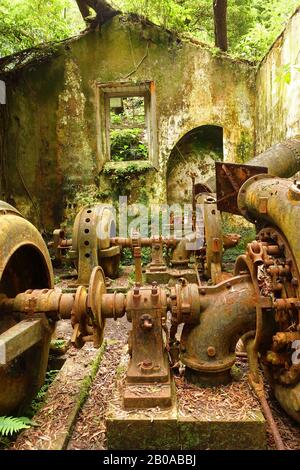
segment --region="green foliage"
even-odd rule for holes
[[[112,130],[110,135],[111,141],[111,155],[113,161],[125,161],[144,160],[148,158],[148,148],[146,144],[141,140],[141,130],[137,128],[133,128],[131,129],[120,129]]]
[[[242,132],[241,136],[240,141],[237,147],[237,162],[244,163],[250,158],[252,149],[252,143],[250,138],[243,132]]]
[[[64,39],[73,35],[85,27],[76,4],[71,0],[1,0],[0,5],[0,56],[8,55],[24,49],[30,48],[44,42],[56,41]]]
[[[0,9],[0,57],[46,42],[64,39],[78,32],[85,27],[75,0],[1,0]],[[299,0],[231,0],[228,4],[228,28],[229,52],[236,56],[252,60],[261,59],[283,28],[288,18],[299,5]],[[179,33],[195,37],[214,46],[214,33],[213,4],[212,0],[110,0],[111,5],[125,12],[136,13],[151,20],[155,23]],[[119,122],[115,114],[115,125]]]
[[[141,250],[141,257],[142,265],[145,266],[150,263],[151,259],[151,248],[149,247],[143,247]]]
[[[133,265],[134,261],[133,262],[132,250],[129,248],[125,248],[122,250],[121,259],[121,265],[125,266],[129,266]],[[141,252],[141,257],[142,265],[145,266],[151,261],[151,248],[149,247],[142,247]]]
[[[229,52],[237,56],[252,60],[257,60],[263,57],[273,42],[283,29],[287,20],[299,4],[299,0],[231,0],[228,4],[228,30]],[[154,22],[175,31],[196,37],[201,41],[214,44],[213,0],[150,0],[112,0],[112,4],[125,11],[137,13],[148,18]]]
[[[134,178],[140,180],[142,175],[146,172],[152,167],[147,165],[141,165],[142,162],[131,162],[133,163],[128,163],[123,166],[117,167],[111,167],[108,165],[106,165],[103,171],[104,175],[109,177],[111,185],[111,194],[114,198],[118,197],[120,193],[120,189],[122,189],[124,195],[130,195],[132,191],[132,179]]]
[[[291,82],[291,78],[293,71],[298,72],[300,73],[300,67],[294,64],[294,65],[290,64],[285,64],[277,69],[276,83],[277,81],[281,84],[288,84],[288,86]]]
[[[229,233],[236,233],[241,235],[241,239],[238,245],[225,251],[223,255],[223,263],[234,263],[237,257],[245,253],[246,252],[247,244],[255,240],[256,235],[256,231],[254,225],[246,221],[239,216],[232,216],[228,214],[223,214],[222,218],[223,226],[223,230],[224,234]]]
[[[18,432],[24,429],[30,428],[33,424],[31,420],[27,417],[12,417],[0,416],[0,435],[3,436],[12,436],[13,434]]]
[[[130,248],[125,248],[123,249],[122,250],[121,256],[121,260],[120,264],[124,266],[128,266],[132,265],[133,261],[132,252]]]
[[[50,344],[51,349],[54,349],[59,350],[65,348],[67,344],[66,340],[62,339],[57,339],[53,341],[51,341],[51,346]]]
[[[261,59],[266,53],[276,38],[282,31],[288,19],[299,5],[299,0],[255,0],[251,3],[252,5],[253,19],[242,36],[238,38],[235,44],[232,44],[231,50],[238,56],[253,60]]]

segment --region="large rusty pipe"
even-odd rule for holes
[[[268,174],[284,178],[288,178],[292,176],[300,170],[300,134],[290,139],[274,145],[265,151],[246,162],[247,165],[256,166],[263,166],[268,168]],[[205,184],[210,188],[212,193],[216,192],[216,180],[214,175]]]
[[[258,175],[246,181],[239,191],[238,200],[238,205],[241,212],[247,219],[253,223],[257,221],[266,223],[279,228],[286,238],[293,253],[299,272],[300,270],[300,239],[297,232],[300,219],[300,184],[295,184],[290,180],[283,179],[266,175]]]
[[[238,340],[245,332],[255,329],[256,317],[256,294],[249,275],[241,275],[212,287],[200,288],[200,310],[199,321],[198,325],[185,324],[181,339],[181,360],[188,368],[188,376],[202,385],[215,385],[228,382],[230,378],[230,369],[235,361],[235,347]]]

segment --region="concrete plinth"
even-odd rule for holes
[[[121,396],[117,391],[108,411],[106,418],[108,450],[135,450],[139,449],[150,450],[203,450],[207,449],[222,450],[261,450],[266,449],[266,423],[261,411],[254,410],[245,411],[242,419],[233,417],[229,414],[218,418],[217,408],[214,415],[207,417],[198,412],[197,417],[179,411],[176,400],[171,408],[162,411],[157,409],[125,411],[122,406]]]
[[[126,412],[118,407],[109,410],[106,419],[108,449],[115,450],[154,450],[158,449],[171,450],[180,449],[179,432],[177,418],[177,406],[173,405],[170,409],[163,411],[156,411],[154,409],[143,411],[134,411]]]
[[[181,449],[186,450],[261,450],[266,449],[266,423],[262,413],[257,411],[254,413],[250,413],[241,420],[235,420],[226,418],[218,419],[213,417],[209,422],[206,418],[198,418],[180,416],[178,419],[178,426],[180,438]]]

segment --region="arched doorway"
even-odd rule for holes
[[[192,173],[196,175],[195,180],[196,183],[205,183],[207,179],[214,175],[215,169],[215,161],[223,161],[223,127],[212,125],[205,125],[194,129],[183,136],[175,146],[170,155],[167,168],[167,198],[169,204],[178,203],[191,202],[192,196],[192,181],[190,175]]]

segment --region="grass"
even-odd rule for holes
[[[223,255],[223,263],[234,263],[237,257],[245,253],[246,252],[247,244],[254,240],[256,236],[255,226],[247,222],[239,216],[228,216],[223,215],[223,233],[236,233],[241,235],[241,239],[238,245],[225,251]]]

